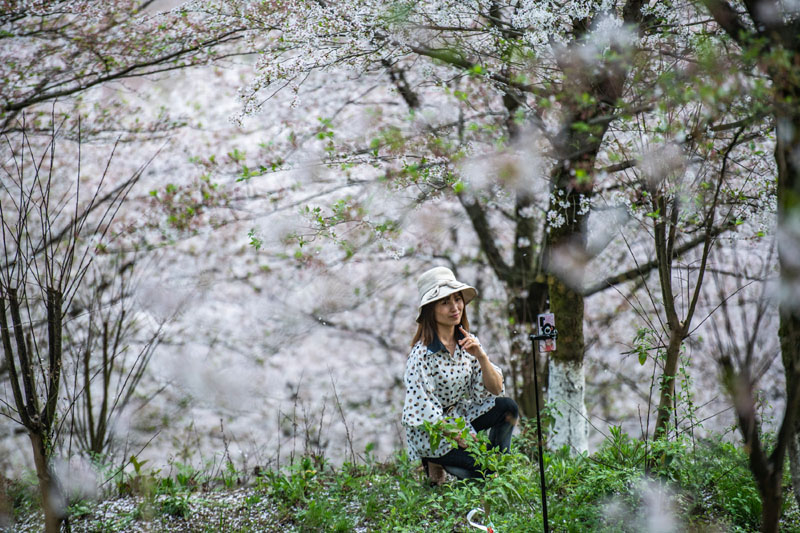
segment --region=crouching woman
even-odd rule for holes
[[[469,333],[469,324],[464,307],[478,294],[474,288],[457,280],[452,272],[444,267],[435,267],[422,274],[418,280],[419,301],[417,321],[418,327],[406,365],[405,376],[406,395],[402,419],[406,432],[409,458],[413,460],[420,459],[432,483],[439,484],[444,480],[444,470],[461,479],[481,476],[475,460],[465,449],[468,445],[459,435],[456,448],[443,438],[436,449],[431,449],[430,439],[423,423],[462,418],[471,424],[471,435],[478,431],[487,430],[492,447],[498,447],[504,452],[508,451],[512,432],[518,416],[518,407],[513,400],[502,396],[504,389],[502,374],[499,368],[492,363],[477,338]]]

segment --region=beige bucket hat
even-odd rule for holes
[[[457,292],[461,292],[466,306],[477,294],[477,290],[473,287],[457,280],[451,270],[445,267],[435,267],[421,274],[417,281],[419,297],[418,315],[415,321],[420,322],[422,308],[427,304],[446,297]]]

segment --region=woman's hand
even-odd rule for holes
[[[476,358],[488,358],[487,354],[484,352],[476,338],[464,329],[460,324],[459,328],[464,337],[460,340],[458,342],[461,347]]]
[[[494,368],[490,362],[488,356],[482,348],[475,337],[470,334],[460,325],[458,326],[465,338],[458,341],[460,346],[474,357],[476,358],[480,365],[483,376],[483,383],[486,390],[495,395],[500,395],[502,391],[502,377]]]
[[[464,437],[462,433],[458,431],[454,431],[448,434],[456,443],[460,449],[466,449],[468,445],[468,440]],[[468,438],[474,438],[474,436],[470,433]]]

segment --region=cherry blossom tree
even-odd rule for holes
[[[626,171],[627,187],[612,194],[625,194],[630,207],[629,215],[640,227],[647,227],[651,243],[647,250],[654,258],[637,256],[629,246],[640,273],[640,281],[646,290],[643,299],[648,305],[638,307],[638,312],[658,338],[664,357],[656,362],[661,368],[655,435],[664,436],[674,411],[676,373],[684,341],[696,330],[698,305],[702,306],[703,284],[709,264],[709,255],[724,232],[732,232],[731,238],[757,239],[772,226],[764,221],[774,215],[774,164],[763,155],[771,146],[769,137],[773,126],[761,105],[753,101],[759,90],[759,78],[743,68],[736,56],[702,53],[694,59],[704,62],[704,68],[698,69],[684,65],[687,86],[670,87],[668,83],[659,87],[658,111],[628,131],[628,141],[615,134],[625,159],[636,159],[640,162]],[[706,48],[715,38],[712,31],[697,29],[692,34],[697,47]],[[658,287],[650,287],[648,276],[650,264],[656,264]],[[700,251],[692,249],[698,241]]]
[[[347,338],[367,339],[388,353],[402,353],[403,332],[377,333],[379,318],[403,316],[409,296],[380,276],[391,272],[411,286],[415,272],[442,262],[482,285],[475,317],[483,340],[502,332],[512,354],[505,362],[514,394],[528,414],[534,406],[533,365],[549,371],[550,399],[559,411],[551,444],[586,449],[582,368],[587,349],[584,300],[609,289],[636,292],[650,272],[670,276],[670,261],[708,245],[707,237],[732,228],[729,216],[708,217],[713,226],[660,216],[659,201],[680,218],[691,194],[708,199],[700,181],[685,197],[672,186],[700,176],[692,173],[656,182],[652,162],[663,145],[675,146],[683,158],[707,158],[709,176],[718,175],[724,150],[744,114],[744,98],[731,97],[744,83],[702,79],[707,43],[705,13],[692,3],[661,4],[594,2],[430,2],[426,3],[298,2],[206,2],[191,4],[170,13],[154,13],[155,3],[143,4],[137,15],[108,22],[120,34],[140,28],[123,42],[138,42],[141,27],[151,30],[163,23],[173,39],[157,50],[185,49],[187,54],[147,66],[135,60],[145,41],[119,54],[131,71],[114,70],[112,42],[100,39],[97,25],[81,30],[92,34],[115,77],[88,77],[67,95],[54,89],[21,97],[8,113],[55,107],[58,112],[84,112],[102,98],[85,89],[149,72],[155,75],[231,53],[229,44],[259,52],[256,73],[241,93],[244,105],[239,119],[255,142],[219,152],[191,153],[201,176],[187,186],[162,168],[150,191],[137,198],[137,207],[164,215],[150,221],[136,246],[142,249],[179,244],[173,251],[193,258],[205,279],[237,283],[283,304],[286,313],[257,322],[273,333],[263,344],[275,352],[293,337],[288,322],[298,319],[297,331],[323,326]],[[538,312],[556,310],[561,339],[552,361],[533,359],[527,337]],[[96,131],[151,134],[170,123],[137,127],[131,113],[110,113],[102,100],[94,115]],[[217,237],[227,242],[216,252],[239,256],[233,231],[250,240],[252,273],[233,260],[223,268],[199,252]],[[354,317],[350,303],[306,300],[307,291],[324,280],[339,292],[363,289],[355,300],[371,313],[369,319]],[[626,238],[640,238],[653,231],[660,235],[660,246],[620,261]],[[759,113],[735,145],[770,126]],[[691,320],[672,317],[670,327],[684,341]],[[664,414],[668,416],[670,369],[664,369]],[[636,219],[636,226],[607,218],[609,213],[624,213],[620,220]],[[219,48],[199,36],[220,35]],[[210,57],[190,43],[212,46]],[[299,212],[302,227],[285,219]],[[100,61],[86,72],[106,72]],[[76,64],[95,54],[74,54]],[[703,105],[677,105],[693,98]],[[53,43],[40,57],[56,53]],[[147,44],[159,34],[148,30]],[[438,227],[446,219],[453,229]]]
[[[73,105],[95,118],[92,127],[85,119],[82,128],[83,136],[89,136],[93,130],[146,134],[172,127],[168,116],[163,115],[153,122],[133,121],[129,124],[122,121],[124,102],[119,100],[81,102],[82,95],[91,88],[144,76],[151,76],[227,57],[238,52],[234,46],[242,36],[241,27],[231,24],[231,20],[210,17],[189,4],[172,11],[157,11],[160,3],[153,0],[116,0],[108,2],[39,0],[34,2],[7,0],[0,7],[0,56],[4,58],[0,71],[3,89],[0,104],[0,133],[19,129],[19,115],[26,111],[32,115],[27,122],[30,134],[37,127],[47,132],[46,124],[38,125],[40,116],[46,121],[55,106],[59,113],[77,118]]]
[[[251,30],[261,34],[259,74],[243,92],[244,115],[256,113],[281,90],[290,90],[297,105],[313,94],[317,105],[334,111],[271,149],[267,154],[242,166],[241,177],[247,180],[292,168],[292,157],[307,137],[324,142],[320,160],[343,172],[343,186],[353,186],[352,167],[366,164],[383,170],[376,177],[397,191],[412,187],[419,192],[416,201],[444,197],[457,198],[481,247],[477,260],[486,262],[506,292],[506,315],[512,355],[510,361],[517,398],[526,414],[534,410],[533,364],[545,366],[530,355],[526,334],[534,328],[536,316],[547,309],[556,313],[560,333],[559,348],[550,361],[548,383],[561,403],[555,422],[553,444],[586,449],[586,424],[583,404],[584,298],[655,268],[657,262],[635,266],[595,279],[587,279],[587,265],[603,251],[588,246],[588,223],[598,193],[625,187],[620,173],[637,165],[641,154],[626,158],[618,148],[631,121],[657,119],[659,98],[664,88],[690,78],[685,61],[665,61],[664,51],[677,57],[690,51],[693,34],[685,24],[699,13],[688,3],[671,10],[632,1],[616,6],[609,3],[556,3],[452,2],[385,5],[381,3],[286,3],[283,10],[263,12],[253,5],[247,15]],[[368,95],[389,84],[398,102],[374,107],[381,118],[352,134],[345,126],[346,109],[365,104]],[[336,209],[329,218],[320,211],[311,213],[320,232],[329,232],[334,225],[367,221],[357,210]],[[704,239],[688,239],[677,247],[678,254],[702,243]],[[393,226],[385,218],[365,224],[380,231]],[[709,123],[705,120],[694,133],[702,135]]]

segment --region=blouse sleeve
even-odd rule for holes
[[[470,390],[470,399],[473,404],[480,404],[489,400],[493,400],[498,396],[504,396],[505,390],[502,371],[498,366],[490,362],[491,365],[500,376],[501,380],[501,390],[499,395],[494,395],[485,388],[483,381],[483,373],[480,364],[477,359],[472,358],[472,366]]]
[[[428,378],[427,369],[424,362],[424,346],[422,350],[415,348],[410,355],[406,365],[404,380],[406,389],[406,396],[403,411],[402,421],[404,425],[412,427],[421,426],[424,421],[435,422],[443,418],[443,409],[439,401],[433,393],[433,388]]]

